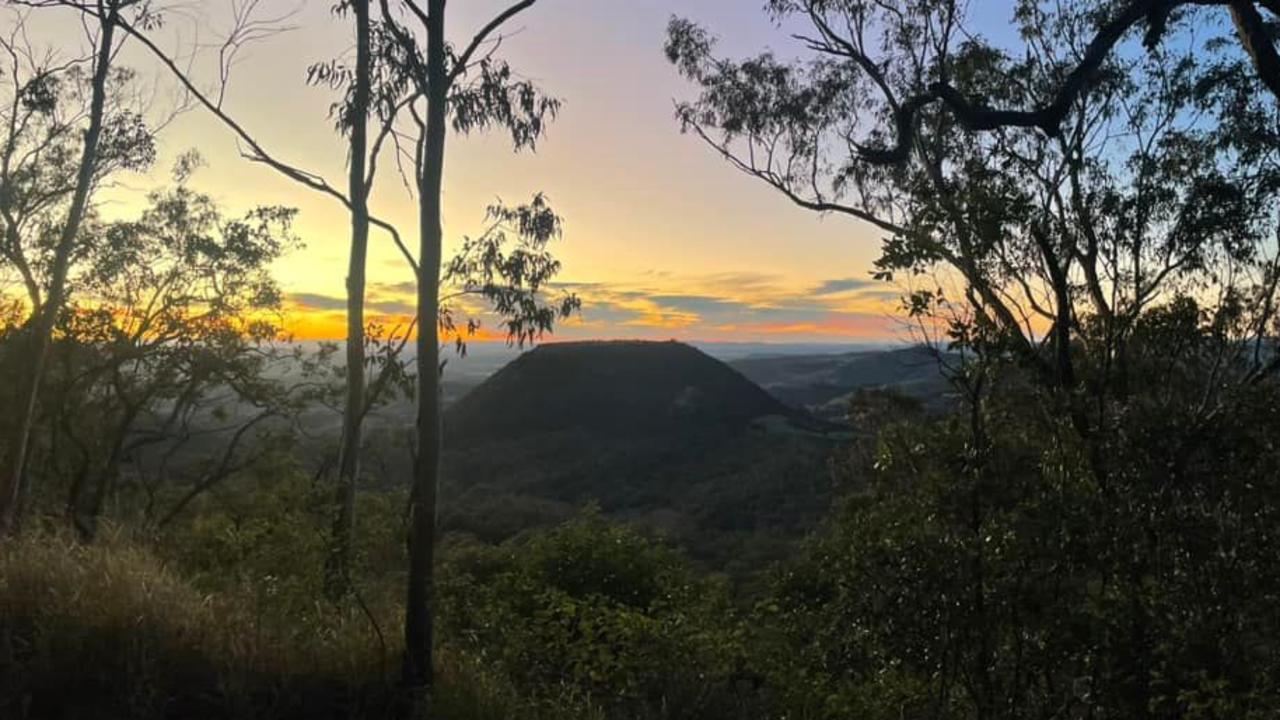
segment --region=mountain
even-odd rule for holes
[[[515,359],[451,406],[446,422],[451,440],[469,442],[514,437],[578,427],[617,433],[654,432],[681,426],[744,428],[756,419],[770,416],[797,417],[797,413],[727,365],[690,346],[675,342],[618,341],[546,344]]]
[[[934,349],[921,345],[886,351],[868,351],[834,354],[758,356],[732,361],[732,367],[791,407],[807,410],[823,418],[834,421],[843,421],[849,399],[857,390],[865,388],[890,389],[923,402],[927,408],[942,409],[949,404],[950,390],[939,362],[954,363],[956,358],[945,354],[940,358]]]
[[[547,345],[522,355],[467,394],[445,412],[446,444],[442,528],[494,542],[530,527],[560,521],[592,503],[614,517],[638,522],[675,537],[708,563],[723,568],[757,564],[784,554],[788,541],[810,530],[829,507],[832,491],[826,464],[837,439],[808,415],[786,406],[733,368],[688,345],[674,342],[590,342]]]

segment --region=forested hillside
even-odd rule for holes
[[[585,506],[595,503],[607,516],[660,530],[718,569],[756,567],[762,560],[781,558],[790,542],[815,526],[835,494],[825,461],[841,437],[825,425],[787,407],[723,363],[680,343],[617,342],[548,344],[520,357],[453,405],[446,414],[447,464],[445,529],[474,534],[487,541],[500,541],[527,529],[569,519]]]
[[[0,718],[600,720],[1270,720],[1280,713],[1280,7],[1269,0],[708,0],[704,2],[349,0],[327,3],[13,0],[0,3]]]

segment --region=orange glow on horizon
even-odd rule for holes
[[[715,12],[709,3],[611,1],[570,6],[551,3],[528,15],[528,28],[503,44],[501,56],[566,104],[535,153],[512,154],[509,139],[501,132],[450,136],[443,197],[447,256],[484,229],[484,209],[496,199],[515,204],[543,192],[565,221],[565,234],[551,249],[564,268],[558,282],[583,296],[583,319],[558,324],[551,338],[652,337],[715,341],[867,339],[881,327],[887,340],[894,335],[892,324],[866,321],[863,316],[885,311],[868,276],[880,244],[881,232],[866,224],[828,219],[797,207],[754,179],[744,177],[680,129],[671,112],[671,100],[693,91],[661,56],[670,14]],[[159,158],[150,172],[128,176],[99,199],[104,218],[132,218],[144,204],[145,191],[171,183],[168,171],[177,155],[196,147],[207,163],[190,181],[192,189],[211,194],[230,218],[263,203],[297,208],[296,234],[305,246],[272,267],[287,300],[281,329],[299,340],[339,340],[346,336],[343,311],[350,219],[342,205],[259,164],[246,162],[233,134],[208,113],[198,110],[176,116],[159,137]],[[323,3],[302,3],[291,21],[298,29],[255,44],[253,67],[237,68],[225,99],[225,111],[272,154],[339,188],[348,171],[345,139],[334,133],[329,110],[336,96],[329,88],[304,82],[309,66],[349,51],[351,28]],[[413,313],[412,272],[384,232],[375,231],[370,241],[367,271],[369,315],[394,323]],[[370,201],[373,213],[397,228],[410,248],[416,246],[417,204],[398,176],[390,142]],[[120,60],[161,91],[176,88],[168,72],[134,42],[125,44]],[[50,22],[33,29],[36,46],[75,48],[83,43],[79,26],[50,11]],[[484,3],[459,3],[451,22],[461,32],[490,18]],[[741,13],[742,29],[763,42],[779,35],[765,14]],[[215,3],[195,3],[191,19],[213,29],[226,21]],[[198,52],[191,65],[198,81],[213,81],[214,56]],[[503,341],[501,327],[477,308],[462,309],[486,320],[476,339]],[[181,46],[190,28],[175,18],[161,38]]]
[[[296,341],[340,341],[345,340],[347,332],[345,312],[336,311],[320,311],[294,307],[287,311],[281,324],[281,328],[287,336]],[[401,338],[404,329],[412,323],[414,318],[407,315],[388,315],[375,313],[366,315],[366,324],[373,323],[381,325],[387,332]],[[479,342],[497,342],[506,340],[506,334],[482,324],[473,334],[466,334],[463,327],[465,340]],[[446,341],[452,341],[455,336],[450,336]],[[417,338],[416,331],[410,337]]]

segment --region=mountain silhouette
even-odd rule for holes
[[[684,343],[616,341],[563,343],[541,346],[517,358],[459,400],[446,414],[446,427],[452,441],[469,442],[515,437],[576,427],[623,433],[662,431],[692,424],[704,428],[744,429],[755,419],[770,416],[793,417],[796,413],[731,367]]]
[[[748,564],[778,557],[785,551],[785,540],[809,531],[829,505],[832,487],[824,464],[833,446],[823,424],[783,404],[733,368],[681,342],[572,342],[542,346],[517,358],[462,398],[446,412],[446,449],[441,521],[444,529],[493,541],[569,517],[590,503],[616,518],[642,523],[679,539],[713,565]]]

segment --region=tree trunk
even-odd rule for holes
[[[120,423],[113,429],[114,433],[111,450],[101,470],[96,473],[95,482],[86,489],[90,492],[87,506],[83,506],[77,497],[75,505],[71,507],[72,528],[78,535],[81,542],[91,543],[95,540],[103,510],[119,479],[125,444],[129,431],[141,409],[141,405],[130,405],[125,401],[126,406]]]
[[[346,393],[336,495],[337,513],[333,529],[332,545],[325,569],[325,588],[331,599],[337,599],[348,590],[357,483],[359,478],[363,420],[366,410],[364,312],[367,254],[370,226],[367,188],[365,178],[368,147],[367,130],[371,80],[370,57],[370,15],[369,0],[355,0],[350,4],[356,19],[357,51],[355,84],[350,115],[349,197],[351,210],[351,241],[347,284]]]
[[[70,258],[86,212],[97,163],[98,145],[102,132],[108,81],[118,9],[115,0],[97,3],[101,14],[101,32],[92,81],[92,93],[88,128],[85,134],[76,185],[66,219],[56,244],[46,301],[26,331],[18,352],[26,352],[25,371],[18,381],[18,401],[14,407],[19,415],[14,431],[7,441],[5,465],[0,471],[0,538],[10,534],[18,522],[18,508],[25,504],[22,490],[30,485],[26,478],[29,444],[36,418],[39,395],[54,327],[65,302]]]
[[[416,440],[417,452],[410,503],[409,564],[405,629],[404,683],[418,717],[428,716],[433,678],[434,559],[438,484],[441,466],[442,426],[440,386],[439,292],[442,246],[441,193],[446,134],[448,80],[445,57],[444,0],[430,0],[428,12],[427,63],[427,109],[418,179],[420,222],[420,254],[418,288],[418,318],[417,357],[418,399]]]

